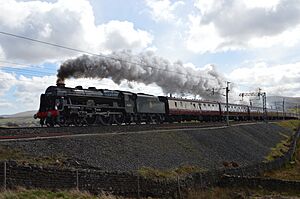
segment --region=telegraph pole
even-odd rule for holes
[[[285,102],[284,97],[282,102],[283,112],[283,120],[285,120]]]
[[[230,90],[229,89],[229,84],[232,82],[226,82],[227,86],[226,84],[226,118],[227,126],[229,126],[229,99],[228,101],[229,96],[228,95]]]

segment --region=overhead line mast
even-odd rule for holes
[[[231,125],[229,123],[229,98],[228,100],[229,96],[228,95],[230,90],[229,89],[229,84],[232,82],[226,82],[226,89],[225,87],[226,91],[226,118],[227,126]]]
[[[247,96],[248,97],[254,96],[258,96],[260,100],[260,97],[262,97],[263,105],[264,119],[267,124],[267,105],[266,92],[262,92],[262,88],[261,90],[260,87],[258,92],[253,92],[241,93],[238,95],[242,97],[242,99]]]

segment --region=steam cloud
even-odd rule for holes
[[[169,93],[183,95],[198,95],[205,99],[220,99],[221,95],[216,94],[224,87],[223,82],[224,82],[223,78],[215,69],[213,65],[206,66],[204,69],[199,69],[189,66],[184,66],[182,62],[179,61],[172,63],[165,59],[154,55],[154,53],[150,52],[141,53],[137,55],[133,55],[130,51],[122,51],[120,52],[115,52],[107,56],[93,56],[83,55],[74,59],[70,59],[64,62],[58,71],[57,77],[63,80],[69,78],[111,78],[115,83],[120,84],[122,80],[126,80],[129,82],[134,82],[143,83],[147,85],[153,83],[161,87],[165,94]],[[215,90],[216,95],[211,95],[213,87]]]

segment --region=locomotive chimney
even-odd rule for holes
[[[58,78],[56,82],[57,87],[65,87],[65,84],[63,79],[59,78]]]

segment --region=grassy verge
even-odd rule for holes
[[[280,133],[285,139],[283,140],[275,146],[276,147],[271,148],[271,152],[265,157],[265,161],[263,162],[268,162],[273,160],[284,155],[288,150],[290,146],[291,142],[291,140],[289,136],[285,134],[281,133]],[[294,132],[299,128],[300,124],[300,120],[285,120],[287,121],[283,121],[277,122],[277,125],[289,129]]]
[[[51,199],[75,199],[73,198],[80,199],[117,199],[117,198],[121,199],[121,197],[115,197],[111,195],[107,195],[103,194],[100,196],[94,196],[90,194],[85,192],[73,191],[60,191],[54,192],[52,191],[35,189],[31,190],[21,189],[17,189],[19,190],[0,192],[0,199]]]
[[[47,156],[43,157],[38,157],[36,156],[34,157],[24,153],[16,149],[12,149],[6,146],[0,146],[0,161],[11,160],[15,161],[20,164],[31,164],[45,166],[50,166],[48,165],[55,166],[63,166],[65,159],[64,157],[59,155],[48,157]]]
[[[300,140],[297,141],[297,146],[296,151],[294,155],[293,160],[280,169],[273,171],[271,171],[264,173],[264,176],[267,177],[279,179],[294,180],[300,180]],[[299,126],[300,122],[299,120],[291,120],[289,121],[285,121],[279,122],[279,125],[285,127],[292,129],[292,130],[296,131]]]
[[[300,140],[298,140],[297,145],[296,152],[294,156],[292,161],[288,163],[282,168],[277,170],[271,171],[264,173],[264,177],[276,178],[277,179],[296,180],[300,180]]]
[[[143,167],[138,170],[138,173],[142,176],[146,178],[155,179],[176,179],[178,176],[181,177],[191,173],[200,172],[206,171],[207,170],[196,166],[184,165],[186,166],[181,166],[177,168],[168,170],[161,170],[148,167]]]
[[[263,162],[268,162],[280,157],[284,155],[289,149],[291,143],[291,139],[289,138],[284,140],[283,140],[275,146],[276,147],[271,148],[271,152],[265,157],[265,161]]]
[[[287,120],[283,121],[277,122],[278,125],[289,129],[293,131],[296,131],[300,125],[300,120]]]
[[[276,199],[274,198],[283,199],[296,199],[295,195],[296,196],[300,196],[299,193],[293,192],[288,192],[282,193],[275,191],[270,191],[262,189],[258,189],[236,188],[225,188],[215,187],[206,190],[194,191],[190,191],[188,194],[187,199],[248,199],[252,198],[259,199]]]

